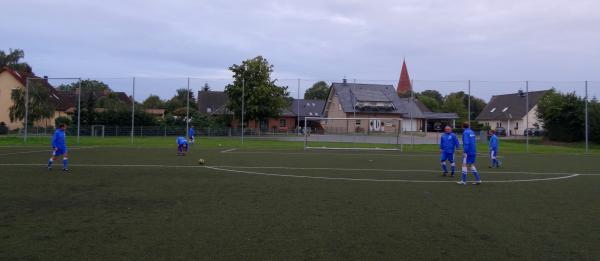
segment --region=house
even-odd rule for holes
[[[16,89],[25,89],[28,77],[32,81],[38,82],[39,81],[43,83],[42,86],[48,89],[50,95],[48,99],[53,103],[55,110],[52,116],[48,119],[44,119],[34,123],[37,126],[49,127],[54,125],[56,117],[64,116],[74,111],[75,104],[74,100],[58,91],[48,83],[47,79],[42,78],[34,75],[22,75],[18,72],[6,67],[1,69],[0,70],[0,122],[4,122],[9,129],[15,129],[23,127],[23,121],[10,122],[9,109],[13,104],[11,97],[12,91]]]
[[[520,91],[516,93],[492,96],[490,101],[480,114],[476,118],[480,123],[493,129],[500,127],[507,129],[507,135],[523,135],[526,128],[536,127],[541,128],[540,120],[537,117],[537,106],[540,100],[549,90],[545,90],[526,93]],[[526,108],[527,100],[527,95],[528,97],[529,107]]]
[[[396,89],[393,85],[349,83],[345,79],[340,83],[333,83],[324,109],[324,117],[329,118],[398,118],[402,119],[401,131],[417,131],[440,130],[439,125],[455,125],[455,120],[459,118],[456,113],[438,113],[432,112],[417,99],[410,97],[413,91],[405,60],[404,60]],[[346,121],[330,121],[327,128],[345,128],[351,132],[369,129],[371,132],[374,126],[381,126],[381,122],[370,120],[356,120],[354,128],[348,127]],[[375,131],[389,132],[396,130],[396,126],[389,128],[374,128]],[[384,122],[383,125],[394,124],[391,122]],[[337,124],[341,126],[331,126]]]
[[[232,113],[228,108],[229,98],[225,92],[221,91],[199,91],[197,97],[197,101],[198,111],[203,114],[208,115],[227,115]]]
[[[298,126],[303,127],[307,117],[322,117],[325,101],[319,100],[293,99],[289,106],[281,111],[279,116],[260,120],[248,120],[246,126],[249,129],[259,129],[262,131],[270,131],[285,132],[297,130]],[[198,91],[198,109],[200,113],[213,116],[222,115],[229,115],[236,116],[228,109],[229,99],[226,93],[217,91]],[[315,119],[308,119],[307,126],[313,128],[319,128],[319,121]],[[239,127],[239,119],[232,118],[231,126],[235,127]]]

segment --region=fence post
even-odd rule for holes
[[[26,144],[27,140],[28,124],[28,119],[29,93],[29,77],[26,78],[25,95],[25,107],[24,126],[24,141]]]

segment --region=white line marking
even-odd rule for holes
[[[222,168],[255,169],[272,169],[295,170],[321,170],[344,171],[362,171],[385,172],[411,172],[434,173],[440,172],[440,170],[407,169],[380,169],[358,168],[335,168],[313,167],[294,167],[272,166],[243,166],[221,165],[212,166],[194,165],[172,165],[150,164],[70,164],[70,166],[87,167],[125,167],[172,168]],[[497,171],[481,172],[478,173],[491,174],[517,174],[540,175],[569,175],[576,174],[582,176],[600,176],[600,173],[566,173],[557,172],[553,173],[535,172],[517,172]],[[46,166],[46,164],[30,163],[0,163],[0,166]]]
[[[282,177],[314,179],[333,180],[356,181],[383,182],[393,182],[416,183],[454,183],[457,181],[441,181],[429,180],[431,181],[423,180],[412,180],[390,179],[375,179],[353,178],[330,177],[316,176],[293,175],[287,174],[283,174],[267,173],[250,171],[234,170],[207,166],[206,168],[210,169],[237,173],[257,175]],[[543,181],[565,179],[572,178],[580,175],[578,174],[573,174],[568,176],[540,179],[518,180],[487,181],[484,181],[484,183],[505,183],[528,182]]]
[[[237,150],[237,148],[232,148],[227,150],[221,151],[221,153],[225,153]]]

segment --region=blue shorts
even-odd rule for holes
[[[194,136],[192,134],[190,137],[191,142],[192,141],[194,140]]]
[[[476,159],[476,154],[464,154],[463,157],[463,164],[468,164],[470,165],[475,163]]]
[[[490,149],[490,156],[493,160],[494,159],[496,158],[498,153],[498,149]]]
[[[180,152],[185,151],[187,151],[188,147],[188,144],[180,144],[179,146],[178,144],[178,149]]]
[[[452,152],[442,152],[441,155],[441,162],[450,161],[450,163],[454,163],[454,153]]]
[[[57,148],[57,150],[52,152],[52,155],[55,156],[63,155],[67,153],[67,148]]]

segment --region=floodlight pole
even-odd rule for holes
[[[186,139],[190,140],[189,139],[190,137],[189,134],[189,109],[190,91],[190,79],[188,76],[187,81],[187,91],[186,110]]]
[[[585,150],[587,154],[589,151],[589,135],[588,108],[588,81],[585,81]]]
[[[241,131],[242,129],[241,138],[241,143],[244,144],[244,111],[245,93],[245,78],[242,73],[242,99],[241,118]]]
[[[131,124],[131,144],[135,143],[134,142],[134,130],[135,124],[134,126],[135,100],[135,91],[136,79],[137,78],[133,77],[132,88],[132,105]]]
[[[524,82],[526,83],[525,88],[526,86],[526,111],[525,109],[526,115],[525,113],[526,119],[526,126],[525,130],[526,140],[526,152],[529,152],[529,135],[528,131],[529,125],[529,81]]]
[[[81,100],[82,86],[82,82],[81,78],[79,78],[78,89],[79,89],[78,94],[78,101],[77,108],[78,113],[77,114],[77,144],[81,143],[80,142],[80,125],[81,107]]]
[[[297,124],[298,128],[300,128],[300,91],[301,79],[298,79],[298,85],[297,90],[298,88],[297,101]],[[299,129],[297,131],[297,135],[300,135]]]
[[[471,80],[468,80],[468,119],[469,127],[471,124]]]
[[[29,85],[30,79],[28,78],[30,77],[26,78],[25,95],[25,108],[24,125],[25,123],[24,130],[24,140],[25,144],[27,142],[28,132],[28,117],[29,91]]]
[[[414,95],[413,86],[414,82],[415,81],[411,80],[410,92],[409,103],[409,114],[411,125],[410,123],[411,129],[410,133],[411,143],[411,148],[414,148],[414,138],[413,134],[414,130],[414,125],[413,127],[414,121],[412,111],[412,109],[410,105],[413,100],[413,93]]]

